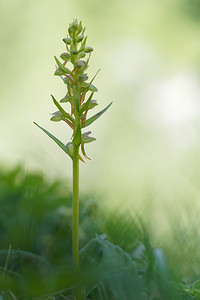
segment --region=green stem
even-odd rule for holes
[[[73,148],[73,218],[72,237],[73,259],[74,268],[79,269],[79,146],[74,145]]]
[[[79,270],[79,146],[73,145],[73,220],[72,237],[73,257],[73,264],[76,270]],[[82,296],[80,287],[76,287],[74,291],[74,295],[76,300],[81,300]]]

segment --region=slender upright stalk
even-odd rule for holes
[[[75,268],[79,269],[79,146],[74,145],[73,150],[73,219],[72,238],[73,258],[73,263]]]
[[[93,47],[86,46],[87,36],[83,37],[86,29],[82,27],[82,23],[75,20],[69,25],[68,32],[69,36],[63,39],[63,40],[66,45],[66,51],[60,55],[62,62],[55,56],[57,67],[54,75],[61,77],[67,87],[67,93],[65,90],[65,95],[59,102],[51,95],[54,103],[58,110],[52,114],[51,120],[56,122],[63,121],[73,130],[73,139],[66,144],[62,142],[56,137],[45,129],[34,122],[37,126],[47,134],[73,161],[73,213],[72,236],[73,260],[74,269],[79,270],[79,189],[79,160],[85,163],[84,159],[89,159],[85,151],[84,144],[96,141],[96,138],[90,136],[91,131],[82,132],[83,129],[91,124],[95,121],[110,107],[111,103],[105,108],[87,119],[87,112],[98,105],[97,101],[92,98],[94,93],[99,90],[92,84],[98,72],[95,75],[90,81],[86,72]],[[77,287],[74,292],[76,300],[83,299],[81,291],[81,287]],[[60,104],[69,103],[71,106],[71,113],[66,111]],[[80,145],[84,160],[79,153]],[[71,71],[71,66],[67,66],[69,62],[73,69]],[[85,60],[82,59],[86,56]]]
[[[79,146],[73,145],[73,214],[72,235],[72,240],[73,260],[73,264],[76,270],[79,270]],[[76,287],[74,291],[74,295],[76,300],[80,300],[81,298],[81,292],[80,287]]]

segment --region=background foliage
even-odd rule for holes
[[[88,156],[92,157],[92,161],[81,167],[81,192],[84,196],[81,212],[81,246],[85,245],[88,240],[98,234],[106,233],[109,241],[120,246],[131,255],[133,250],[143,243],[144,232],[141,228],[140,218],[150,237],[150,245],[163,249],[169,266],[178,278],[178,282],[188,281],[191,295],[198,294],[197,284],[192,291],[192,283],[199,278],[199,180],[199,100],[200,94],[199,83],[200,52],[199,36],[200,18],[199,0],[155,0],[79,1],[48,1],[2,0],[0,6],[0,65],[0,111],[0,160],[5,167],[1,174],[0,190],[1,212],[0,222],[1,230],[1,249],[18,249],[35,253],[50,261],[54,265],[63,261],[70,262],[71,241],[70,237],[71,225],[71,195],[65,184],[71,186],[71,161],[64,161],[64,156],[50,141],[37,131],[32,122],[36,121],[62,139],[68,141],[71,135],[59,124],[56,129],[49,121],[49,114],[55,111],[49,94],[54,93],[58,98],[63,95],[62,84],[52,76],[55,70],[53,56],[63,52],[64,46],[62,39],[66,34],[67,27],[74,17],[80,18],[87,27],[88,41],[94,50],[90,65],[91,77],[101,66],[101,70],[95,83],[99,89],[97,100],[102,109],[109,101],[113,101],[112,109],[103,117],[105,122],[97,123],[92,129],[98,139],[88,150]],[[14,167],[19,161],[23,166],[23,170]],[[1,266],[5,265],[5,256],[1,256]],[[42,169],[45,175],[37,175]]]
[[[21,166],[9,171],[1,170],[0,175],[1,206],[0,225],[0,260],[1,278],[0,289],[2,297],[8,299],[15,297],[38,297],[46,299],[48,295],[59,299],[71,294],[71,288],[77,284],[82,284],[85,293],[90,295],[90,299],[108,300],[112,297],[117,300],[136,299],[193,299],[192,296],[198,296],[200,290],[198,285],[199,273],[198,238],[192,235],[192,231],[182,234],[178,232],[174,222],[173,230],[176,240],[163,238],[158,245],[152,245],[152,236],[143,217],[138,215],[124,214],[120,210],[110,211],[105,211],[100,202],[90,196],[84,195],[81,200],[80,219],[81,272],[77,274],[72,268],[71,246],[71,195],[68,188],[63,195],[63,186],[67,186],[61,181],[47,182],[42,174],[32,173],[26,174]]]

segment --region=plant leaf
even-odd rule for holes
[[[20,250],[12,249],[9,254],[11,256],[15,255],[18,256],[20,255],[21,256],[25,258],[28,258],[40,263],[44,263],[45,265],[49,265],[49,263],[46,259],[41,256],[28,251],[22,250]],[[0,255],[6,255],[7,257],[9,250],[0,250]],[[38,127],[38,125],[34,122],[34,125],[35,123]]]
[[[113,103],[111,102],[108,106],[98,113],[91,117],[85,121],[85,124],[82,124],[82,128],[89,126],[91,124],[99,118],[111,105]]]
[[[61,106],[56,100],[52,94],[51,96],[52,98],[54,103],[62,114],[63,114],[64,117],[68,119],[74,124],[74,120]]]
[[[4,269],[3,267],[2,277],[4,277],[6,273],[8,268],[8,264],[10,256],[11,250],[11,245],[10,243],[9,247],[5,262]]]
[[[79,114],[81,115],[86,109],[87,111],[87,109],[89,105],[91,100],[94,93],[93,91],[90,96],[86,102],[85,102],[81,108]]]
[[[192,289],[196,289],[200,291],[200,280],[196,280],[198,281],[195,281],[192,287]]]
[[[64,73],[71,74],[71,71],[67,68],[64,66],[63,65],[57,58],[58,57],[54,56],[55,59],[57,64],[59,67]]]
[[[73,92],[74,102],[77,110],[79,113],[80,99],[80,87],[78,86],[74,86],[73,88]]]
[[[163,295],[165,299],[173,299],[171,298],[177,299],[176,296],[178,291],[174,288],[176,287],[172,285],[172,278],[167,261],[164,252],[159,248],[155,248],[152,250],[154,266],[153,267],[153,273],[152,273],[154,281],[161,295]]]
[[[85,47],[87,39],[87,36],[86,36],[83,41],[79,50],[79,52],[83,51]]]
[[[54,73],[55,77],[56,76],[64,75],[66,73],[64,72],[59,68],[58,67]]]
[[[101,69],[99,69],[94,76],[90,82],[91,85],[92,83]]]
[[[53,140],[54,140],[57,145],[66,153],[72,158],[67,147],[58,139],[53,135],[45,129],[37,124],[36,122],[32,122],[37,126],[43,131]]]
[[[142,281],[138,273],[136,265],[132,260],[130,256],[118,246],[115,245],[106,240],[102,236],[98,236],[91,240],[81,249],[80,254],[80,259],[83,266],[87,266],[89,268],[94,268],[99,276],[98,283],[94,280],[93,284],[87,286],[87,294],[93,290],[96,286],[103,287],[108,297],[107,299],[123,300],[132,299],[142,300],[143,299]]]
[[[79,123],[78,125],[73,139],[73,144],[77,146],[81,144],[81,128]]]

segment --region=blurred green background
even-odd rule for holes
[[[63,124],[50,122],[50,113],[56,111],[49,95],[52,94],[57,98],[64,96],[65,88],[60,79],[53,76],[55,68],[54,55],[59,55],[66,49],[62,40],[72,19],[77,18],[85,24],[88,37],[88,45],[94,48],[88,73],[92,76],[101,68],[95,83],[99,90],[96,96],[100,110],[113,100],[113,104],[107,113],[91,127],[92,135],[97,138],[96,142],[89,145],[86,150],[88,155],[93,160],[81,165],[80,182],[81,193],[90,192],[102,195],[101,200],[106,209],[117,207],[121,212],[139,213],[143,215],[156,244],[162,236],[167,240],[177,240],[177,235],[189,252],[192,239],[199,245],[199,233],[197,229],[200,224],[199,216],[200,210],[199,200],[200,150],[199,118],[200,114],[200,0],[194,0],[108,0],[39,1],[19,0],[1,0],[0,9],[0,92],[0,160],[2,165],[11,167],[20,162],[28,173],[34,170],[42,171],[48,180],[58,179],[71,180],[71,162],[53,142],[33,125],[35,121],[67,143],[71,133]],[[184,239],[189,231],[187,243]]]

